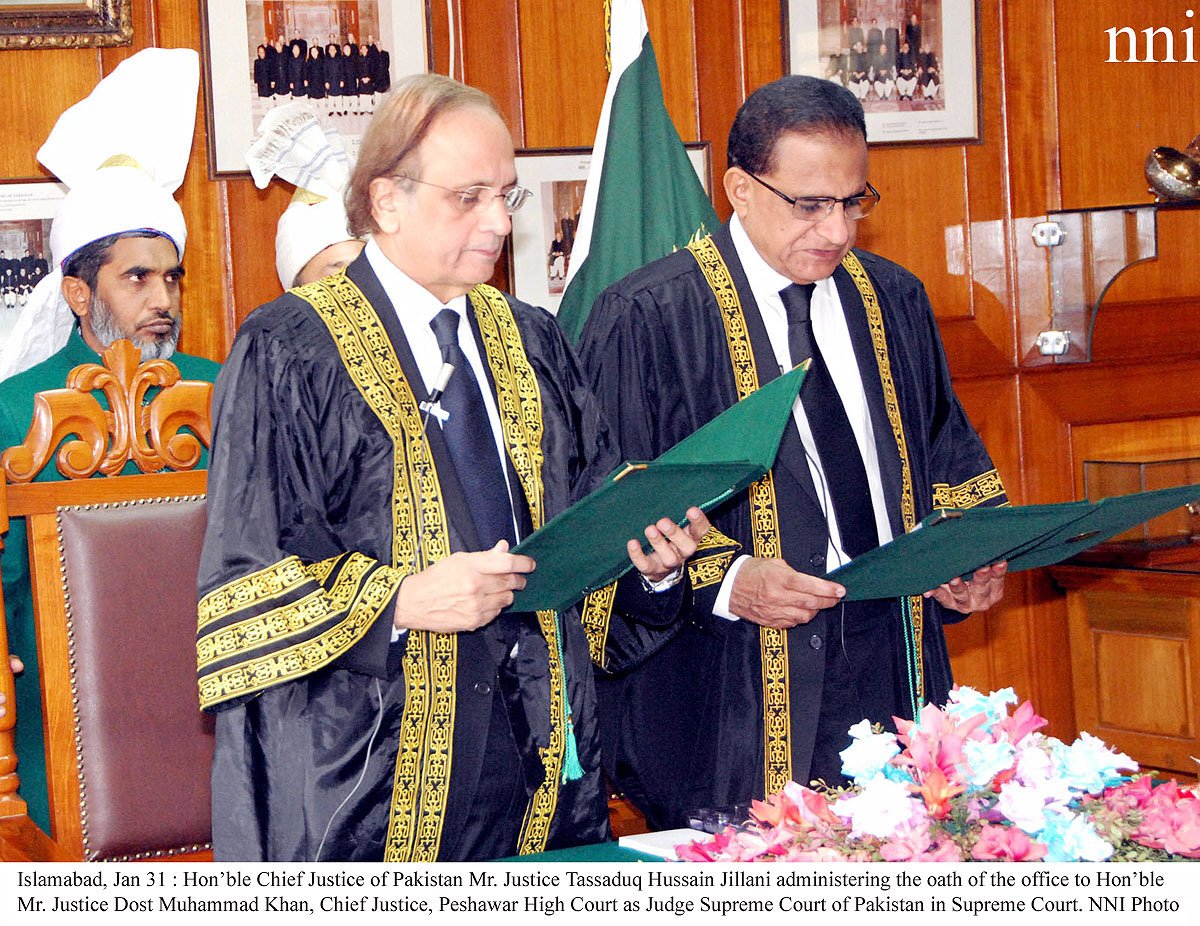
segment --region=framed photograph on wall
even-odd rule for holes
[[[516,152],[517,175],[521,185],[532,191],[533,197],[521,210],[514,214],[511,247],[510,283],[513,294],[523,301],[557,313],[564,289],[592,152],[590,147],[572,148],[520,149]],[[709,142],[698,142],[685,145],[689,158],[708,195],[712,197],[712,186]]]
[[[428,70],[429,57],[424,0],[202,0],[210,176],[247,173],[244,156],[256,127],[269,109],[300,99],[309,100],[323,119],[339,131],[352,158],[375,107],[395,79]]]
[[[49,245],[50,224],[66,192],[66,186],[56,182],[0,182],[0,346],[7,337],[34,287],[49,271],[51,257]]]
[[[863,104],[870,144],[977,140],[979,136],[978,38],[976,0],[782,0],[786,34],[784,49],[784,72],[826,78],[850,89]]]

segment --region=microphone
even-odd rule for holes
[[[444,393],[455,370],[455,366],[447,361],[442,363],[427,401],[420,403],[419,409],[425,413],[424,425],[427,425],[429,416],[433,415],[443,424],[448,417],[448,413],[440,407],[440,398]]]
[[[430,395],[429,403],[437,403],[447,387],[449,381],[455,370],[454,365],[448,362],[444,362],[439,371]]]

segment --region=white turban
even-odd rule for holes
[[[44,360],[66,345],[75,317],[61,295],[62,264],[80,248],[108,235],[145,229],[168,236],[182,259],[186,238],[184,215],[172,195],[183,182],[192,143],[199,78],[199,57],[195,50],[148,48],[121,62],[87,97],[63,113],[36,156],[70,190],[58,208],[50,230],[50,249],[54,269],[38,283],[0,352],[0,379],[5,379]]]
[[[350,161],[337,130],[321,125],[316,111],[309,103],[298,101],[270,110],[264,117],[245,157],[257,187],[263,190],[275,175],[297,187],[293,200],[278,221],[276,241],[276,267],[283,290],[291,288],[297,275],[312,258],[331,245],[352,239],[343,200],[350,173]]]

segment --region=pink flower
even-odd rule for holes
[[[880,857],[886,861],[938,862],[943,861],[959,862],[963,860],[961,850],[952,840],[943,835],[931,836],[929,819],[917,822],[915,818],[910,823],[900,828],[885,842],[880,846]]]
[[[1030,701],[1026,701],[1015,710],[1012,715],[996,723],[997,737],[1001,731],[1006,735],[1008,742],[1014,745],[1027,735],[1047,725],[1048,721],[1044,718],[1036,714]]]
[[[925,773],[936,766],[951,780],[961,780],[959,768],[967,763],[962,749],[964,740],[985,735],[976,731],[987,719],[986,714],[978,714],[960,721],[929,703],[921,710],[917,723],[894,717],[898,731],[898,740],[907,746],[907,750],[894,760],[895,765],[909,765],[919,773]]]
[[[722,854],[727,851],[736,831],[731,828],[727,828],[721,832],[714,835],[711,839],[704,841],[694,841],[676,846],[675,851],[678,858],[683,861],[706,862],[725,860],[721,858]]]
[[[1193,792],[1180,789],[1174,780],[1157,786],[1132,792],[1141,798],[1141,822],[1132,834],[1133,839],[1143,845],[1160,849],[1189,858],[1200,858],[1200,801]]]
[[[1036,861],[1042,859],[1047,853],[1047,846],[1030,839],[1024,831],[1017,827],[985,824],[981,829],[971,854],[974,859],[980,861]]]

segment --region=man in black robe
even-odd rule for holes
[[[293,290],[254,312],[241,327],[214,396],[214,430],[207,531],[201,562],[198,655],[202,707],[217,711],[213,783],[213,842],[217,859],[427,861],[484,859],[603,840],[608,832],[588,643],[577,614],[501,614],[535,563],[508,548],[598,483],[618,459],[571,348],[550,315],[486,286],[526,191],[517,185],[511,136],[488,96],[440,75],[417,75],[399,85],[364,136],[347,200],[351,229],[372,239],[346,271]],[[584,605],[595,621],[635,610],[653,625],[673,620],[685,597],[680,568],[709,526],[694,508],[687,529],[663,520],[645,530],[654,551],[628,548],[636,571]]]
[[[865,717],[886,724],[945,699],[952,679],[942,624],[995,603],[1003,593],[1003,563],[914,598],[844,603],[842,586],[819,577],[852,557],[912,528],[934,507],[1005,503],[1003,486],[953,391],[931,308],[919,279],[880,256],[852,249],[857,223],[879,199],[868,182],[864,112],[849,91],[823,79],[793,76],[766,85],[748,98],[731,129],[724,185],[736,215],[717,233],[635,272],[600,295],[581,337],[580,356],[628,459],[650,459],[795,363],[814,359],[770,476],[711,512],[715,529],[688,567],[694,602],[685,619],[659,632],[610,621],[599,680],[606,768],[656,828],[682,824],[691,808],[736,806],[780,789],[790,780],[839,782],[848,727]]]
[[[286,92],[294,98],[306,96],[307,92],[304,83],[304,72],[305,60],[299,45],[292,43],[286,50],[285,68]]]

